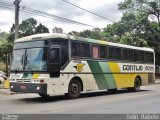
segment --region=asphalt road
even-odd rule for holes
[[[46,114],[50,113],[59,114],[102,114],[115,113],[113,114],[120,113],[144,113],[148,114],[153,113],[153,114],[160,113],[160,84],[154,84],[156,85],[152,85],[141,87],[141,92],[129,92],[125,90],[121,90],[119,91],[115,94],[111,94],[107,92],[103,92],[93,93],[82,94],[80,98],[78,99],[70,100],[66,98],[64,97],[66,96],[56,96],[45,99],[40,98],[38,95],[34,94],[16,94],[12,95],[4,94],[0,94],[0,113],[15,113],[15,114],[19,113]]]

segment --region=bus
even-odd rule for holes
[[[107,90],[112,92],[121,89],[127,89],[133,91],[139,91],[141,86],[152,84],[155,82],[155,55],[154,50],[150,48],[138,47],[126,45],[104,41],[85,38],[74,36],[68,34],[48,33],[38,34],[16,39],[14,43],[10,76],[10,90],[13,92],[32,93],[36,93],[43,97],[64,94],[71,98],[78,98],[81,93],[89,91],[96,91]]]

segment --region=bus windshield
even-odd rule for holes
[[[13,50],[13,60],[11,68],[12,71],[46,71],[47,69],[47,48],[28,48],[30,49],[25,49]]]

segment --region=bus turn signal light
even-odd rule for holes
[[[44,80],[40,80],[40,83],[44,83]]]

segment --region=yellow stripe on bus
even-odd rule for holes
[[[113,74],[114,79],[118,88],[131,87],[133,87],[134,83],[133,85],[134,81],[133,83],[134,79],[134,76],[137,76],[134,74],[122,74],[119,67],[118,63],[114,62],[110,62],[108,63],[110,70],[113,72],[111,73],[115,73],[117,74]],[[119,73],[121,74],[118,74]]]

